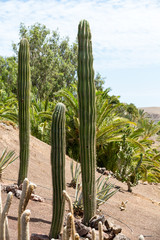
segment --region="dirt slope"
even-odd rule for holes
[[[158,122],[160,121],[160,107],[143,107],[139,109],[143,109],[153,121]]]
[[[143,234],[149,240],[160,240],[160,185],[148,185],[140,184],[133,189],[133,193],[128,193],[126,190],[126,185],[114,179],[109,180],[122,188],[122,190],[115,195],[105,204],[100,207],[101,213],[107,217],[112,218],[116,224],[120,225],[123,230],[122,232],[132,240],[138,239],[139,234]],[[36,233],[47,234],[49,233],[52,215],[52,187],[51,180],[50,157],[50,146],[40,141],[33,137],[31,137],[30,146],[30,157],[29,172],[28,179],[38,185],[37,186],[36,193],[45,199],[44,203],[30,201],[28,207],[31,211],[30,229],[30,233]],[[4,125],[1,122],[0,127],[0,155],[4,148],[8,147],[8,150],[15,150],[18,156],[19,152],[19,148],[18,129],[13,129],[13,127]],[[19,200],[14,197],[9,213],[9,224],[11,239],[17,239],[17,209]],[[17,160],[9,166],[4,173],[2,185],[17,182],[19,165]],[[66,156],[66,183],[69,183],[71,179],[70,170],[70,158]],[[128,201],[125,211],[120,211],[119,207],[122,201]],[[74,201],[74,191],[71,187],[66,189]],[[2,195],[3,205],[7,196],[3,191]]]

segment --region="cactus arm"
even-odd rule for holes
[[[30,213],[31,215],[30,209],[29,211],[28,209],[24,211],[21,217],[21,240],[30,240],[29,227]]]
[[[28,203],[31,196],[31,195],[35,189],[36,187],[36,185],[32,183],[29,183],[29,185],[28,190],[24,201],[23,208],[23,212],[26,208]]]
[[[60,233],[63,223],[64,210],[65,200],[63,193],[63,190],[65,190],[65,151],[66,147],[65,132],[65,108],[64,104],[60,103],[58,103],[55,108],[52,118],[51,139],[51,160],[52,174],[53,196],[53,205],[52,222],[50,230],[50,238],[57,238]]]
[[[24,38],[20,41],[20,45],[18,59],[18,94],[19,114],[19,131],[20,151],[20,165],[19,170],[18,185],[20,185],[27,176],[28,169],[29,153],[29,144],[30,124],[30,113],[29,115],[30,107],[30,70],[29,57],[30,59],[29,52],[29,45],[28,40]]]
[[[78,91],[79,109],[80,131],[80,156],[82,176],[82,186],[84,209],[84,217],[83,221],[85,225],[89,225],[89,220],[95,215],[96,211],[96,186],[95,182],[96,160],[96,124],[95,91],[94,76],[92,51],[91,34],[88,22],[84,20],[79,23],[78,32]]]

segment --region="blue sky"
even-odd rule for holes
[[[11,43],[19,41],[19,26],[22,21],[27,27],[37,22],[47,25],[50,30],[54,30],[58,29],[61,37],[69,36],[71,43],[76,40],[78,24],[81,19],[85,19],[89,21],[92,34],[94,65],[95,72],[99,72],[105,79],[105,88],[110,87],[112,90],[110,94],[119,95],[122,102],[133,103],[138,107],[149,107],[156,106],[160,107],[160,29],[159,25],[160,21],[160,0],[86,0],[67,0],[27,0],[23,1],[17,0],[0,0],[0,55],[5,56],[11,56],[13,53]]]

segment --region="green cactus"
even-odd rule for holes
[[[89,221],[96,213],[96,186],[95,182],[96,162],[96,121],[95,86],[94,79],[93,60],[92,49],[91,34],[89,24],[86,20],[82,20],[79,24],[78,31],[78,92],[79,108],[80,130],[80,156],[82,176],[82,186],[84,209],[84,217],[83,221],[85,225],[89,225]]]
[[[66,149],[65,130],[65,107],[63,103],[58,103],[55,108],[52,118],[51,139],[51,159],[52,173],[53,195],[53,207],[52,222],[50,232],[50,237],[53,238],[57,238],[60,233],[63,223],[64,210],[65,198],[63,194],[63,190],[65,190],[65,153]]]
[[[19,170],[18,185],[20,185],[27,176],[28,169],[29,153],[29,144],[30,124],[30,113],[29,115],[30,107],[30,65],[29,61],[30,57],[29,50],[29,45],[28,40],[24,38],[20,41],[20,45],[18,59],[18,93],[19,113],[19,131],[20,151],[20,165]]]

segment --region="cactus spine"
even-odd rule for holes
[[[63,223],[64,210],[65,198],[63,194],[63,190],[65,190],[65,153],[66,149],[65,130],[65,107],[63,103],[58,103],[55,108],[52,118],[51,139],[51,159],[52,173],[53,195],[53,207],[52,222],[50,232],[50,237],[53,238],[57,238],[60,233]]]
[[[23,39],[20,41],[20,45],[18,59],[18,93],[19,113],[19,130],[20,150],[20,165],[19,170],[18,185],[20,185],[27,176],[28,169],[29,153],[29,144],[30,124],[30,113],[29,115],[30,107],[30,70],[29,57],[30,59],[29,50],[29,44],[27,39]]]
[[[95,88],[94,79],[93,60],[92,49],[91,34],[89,25],[86,20],[82,20],[79,24],[78,31],[78,92],[79,108],[80,130],[80,157],[82,173],[82,186],[84,209],[84,217],[83,221],[85,225],[89,225],[89,220],[95,215],[96,211],[96,186],[95,182],[96,160],[96,119],[95,96]]]

